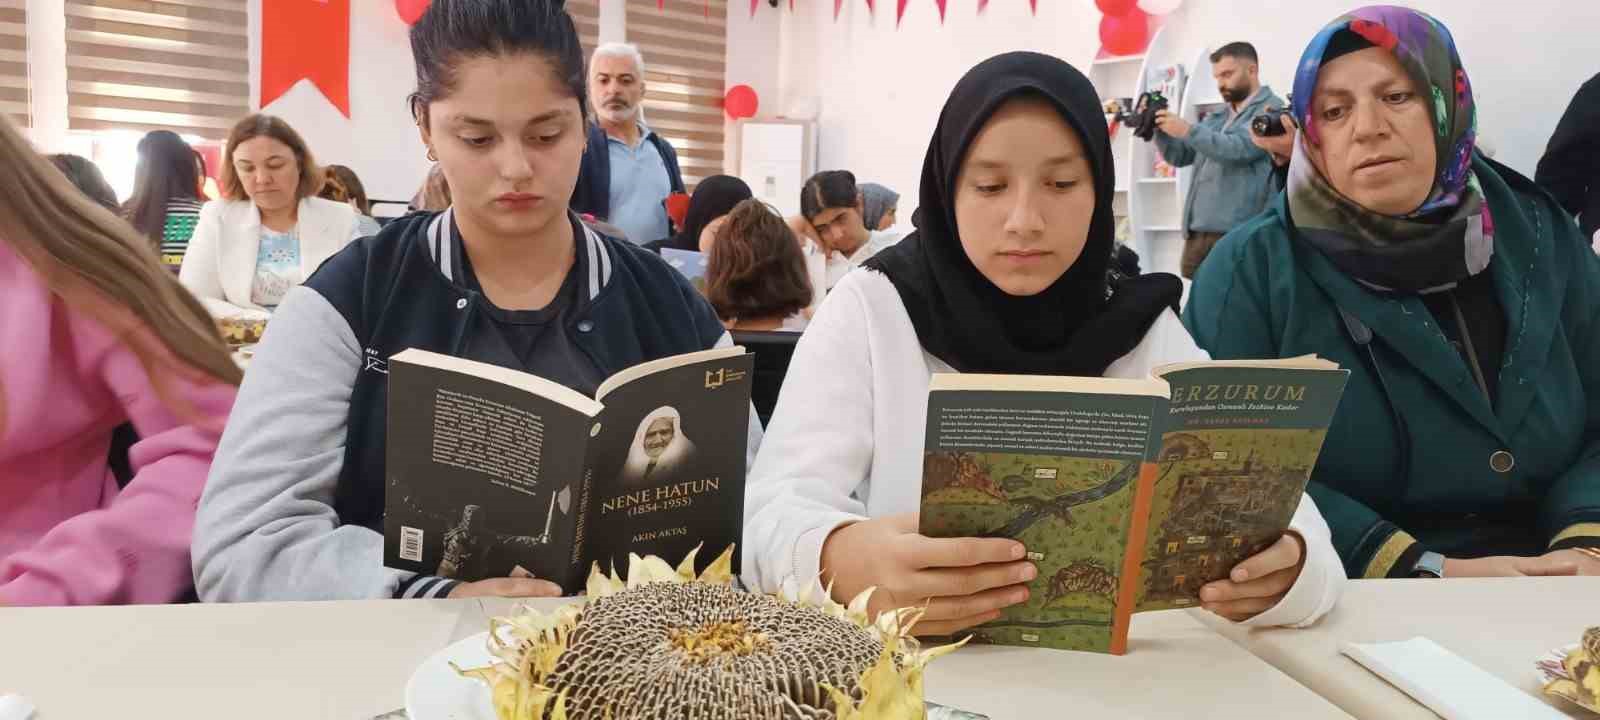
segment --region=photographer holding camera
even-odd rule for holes
[[[1272,192],[1272,156],[1252,142],[1252,121],[1267,108],[1281,108],[1286,104],[1260,82],[1257,51],[1251,44],[1240,42],[1227,44],[1210,56],[1212,72],[1229,111],[1213,113],[1194,126],[1172,111],[1164,110],[1156,114],[1157,132],[1154,139],[1165,161],[1176,167],[1195,166],[1195,174],[1186,201],[1183,225],[1186,239],[1181,264],[1182,275],[1190,279],[1220,237],[1264,209]]]

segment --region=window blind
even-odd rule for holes
[[[671,143],[678,154],[684,180],[690,191],[704,178],[724,172],[724,116],[722,106],[725,79],[727,3],[723,0],[690,4],[675,0],[659,10],[655,0],[626,0],[626,40],[638,47],[644,59],[647,88],[643,113],[649,127]]]
[[[92,130],[124,128],[133,130],[166,129],[210,139],[222,139],[237,120],[250,112],[247,0],[65,0],[69,129]]]
[[[26,0],[0,0],[0,112],[20,126],[27,127],[30,123],[29,81],[27,53],[26,12]]]
[[[598,45],[599,29],[599,11],[598,0],[570,0],[564,5],[575,23],[583,50],[583,56],[586,63]]]

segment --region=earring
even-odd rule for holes
[[[439,161],[433,148],[429,146],[426,156],[429,161],[435,162]]]

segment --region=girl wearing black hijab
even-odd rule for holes
[[[659,254],[663,247],[696,252],[700,251],[700,238],[705,228],[716,220],[725,216],[742,201],[753,197],[753,193],[742,179],[726,175],[714,175],[700,182],[693,193],[682,230],[671,237],[646,243],[645,247]]]
[[[1107,284],[1113,237],[1114,170],[1100,102],[1087,78],[1059,59],[1033,53],[1008,53],[983,62],[957,84],[942,113],[924,164],[916,232],[837,284],[800,341],[747,488],[744,580],[766,591],[799,591],[819,577],[842,599],[874,585],[872,611],[928,603],[920,634],[949,634],[995,619],[1003,607],[1044,599],[1029,592],[1037,573],[1021,544],[1009,539],[929,539],[916,532],[928,387],[933,373],[967,372],[1144,378],[1156,365],[1205,359],[1174,313],[1181,286],[1173,275],[1151,275]],[[1344,579],[1322,518],[1309,500],[1303,500],[1288,535],[1201,592],[1206,605],[1226,617],[1261,624],[1309,624],[1332,607]]]

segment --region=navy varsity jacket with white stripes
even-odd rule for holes
[[[488,300],[460,280],[463,250],[450,212],[414,214],[389,224],[379,235],[356,241],[328,260],[302,287],[294,289],[279,308],[255,354],[218,451],[197,518],[193,552],[197,588],[203,600],[342,599],[369,597],[445,597],[456,582],[382,568],[388,357],[411,347],[516,368],[519,361],[483,334],[498,332],[486,311]],[[653,359],[732,343],[711,307],[686,279],[651,252],[591,231],[573,216],[578,246],[574,268],[583,283],[564,330],[606,376]],[[753,419],[748,453],[753,457],[760,440],[760,423]]]

